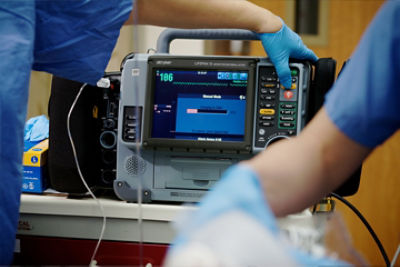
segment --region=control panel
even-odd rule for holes
[[[297,134],[304,124],[304,118],[307,89],[303,85],[310,81],[304,81],[300,74],[307,71],[302,65],[301,69],[292,63],[291,71],[292,83],[290,88],[285,88],[280,82],[274,67],[260,65],[258,69],[257,86],[257,96],[255,108],[254,150],[260,150],[264,149],[270,144],[283,138],[288,138]]]

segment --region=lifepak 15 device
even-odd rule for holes
[[[159,37],[157,54],[135,54],[124,63],[121,79],[121,94],[119,110],[117,154],[117,174],[114,183],[114,191],[120,199],[137,202],[139,181],[142,181],[142,198],[144,202],[159,201],[194,202],[199,200],[215,183],[226,169],[233,164],[251,157],[265,149],[275,141],[298,134],[322,103],[322,96],[330,87],[334,81],[336,62],[331,59],[322,59],[314,65],[306,61],[290,61],[292,80],[292,88],[285,88],[281,85],[273,64],[266,58],[256,57],[196,56],[178,56],[168,54],[170,41],[177,38],[196,39],[230,39],[253,40],[257,39],[254,33],[242,30],[178,30],[168,29]],[[324,83],[319,83],[323,88],[315,88],[315,81],[324,70]],[[136,149],[137,142],[140,146],[140,154]]]

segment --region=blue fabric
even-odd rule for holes
[[[36,12],[37,18],[36,23],[34,61],[33,69],[40,71],[46,71],[65,78],[95,85],[103,75],[118,37],[121,26],[128,18],[132,5],[132,0],[70,0],[68,1],[36,1]]]
[[[24,3],[20,1],[2,1],[0,7],[0,79],[2,83],[0,91],[0,198],[0,265],[10,264],[12,259],[18,215],[21,188],[22,174],[23,132],[26,115],[26,108],[28,96],[28,87],[31,67],[33,60],[33,43],[35,27],[35,16],[34,1]]]
[[[257,34],[262,43],[262,44],[270,59],[274,65],[281,83],[285,87],[290,89],[292,82],[291,74],[289,66],[289,58],[301,59],[305,59],[315,61],[318,59],[314,52],[306,47],[303,43],[300,37],[288,27],[287,27],[282,20],[283,26],[279,31],[275,33],[259,33]]]
[[[387,1],[377,14],[362,38],[357,48],[335,84],[326,97],[325,106],[328,115],[336,126],[351,139],[367,147],[373,148],[385,141],[400,127],[400,84],[399,80],[400,70],[400,1]]]
[[[185,221],[184,229],[180,229],[177,237],[172,244],[171,251],[180,249],[188,243],[194,232],[204,227],[210,222],[220,216],[233,211],[241,211],[253,218],[264,226],[267,231],[278,237],[280,231],[276,219],[266,201],[258,176],[253,170],[246,166],[242,165],[235,165],[225,171],[220,180],[199,203],[196,211],[191,216],[189,221]],[[292,257],[295,262],[303,266],[340,266],[349,264],[343,262],[324,257],[316,257],[289,246],[287,248],[288,257]],[[243,253],[246,253],[247,248],[243,248]],[[268,257],[267,250],[265,256]]]
[[[11,264],[19,211],[22,174],[22,160],[24,133],[24,125],[26,117],[30,72],[32,68],[37,70],[46,71],[73,80],[95,84],[102,76],[118,36],[120,28],[129,15],[132,4],[132,0],[109,0],[105,1],[89,0],[42,1],[23,0],[19,1],[11,0],[2,0],[0,6],[0,78],[2,85],[0,92],[0,238],[0,265]]]

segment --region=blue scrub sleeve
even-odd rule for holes
[[[34,1],[24,1],[7,0],[0,3],[0,79],[1,83],[0,96],[0,265],[7,265],[11,264],[18,221],[21,186],[22,168],[23,138],[28,96],[28,89],[31,67],[33,59],[33,44],[35,25]]]
[[[328,116],[339,129],[351,139],[367,147],[373,148],[382,143],[400,128],[400,42],[400,1],[387,1],[376,15],[344,70],[326,97],[325,106]]]
[[[70,0],[66,1],[36,1],[36,24],[34,58],[33,70],[45,71],[71,80],[88,83],[94,85],[104,75],[104,71],[109,61],[113,49],[116,43],[122,25],[128,19],[132,6],[132,0]]]

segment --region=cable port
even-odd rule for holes
[[[104,184],[112,184],[112,183],[116,178],[116,174],[115,170],[104,170],[101,174],[102,182],[103,180]]]
[[[106,150],[102,151],[102,162],[107,165],[115,165],[116,159],[116,154],[114,150]]]
[[[117,141],[117,136],[115,132],[111,131],[105,131],[100,134],[100,144],[103,148],[107,149],[111,149],[115,148]]]

